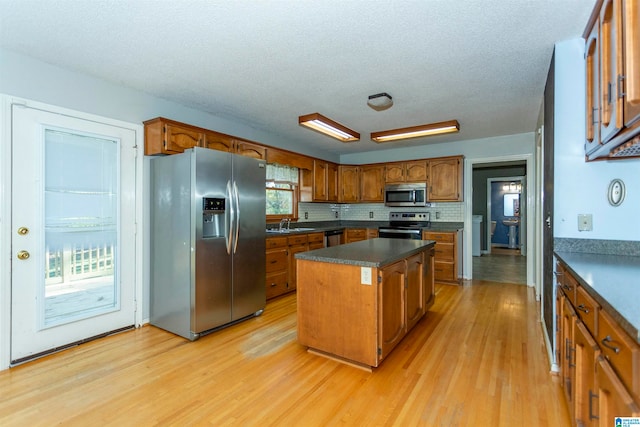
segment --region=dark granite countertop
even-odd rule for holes
[[[296,259],[322,262],[338,264],[344,264],[368,267],[383,267],[394,262],[405,258],[434,245],[435,241],[425,240],[395,239],[384,238],[376,238],[347,244],[303,252],[295,254]]]
[[[276,236],[281,235],[331,231],[336,230],[350,228],[376,228],[389,226],[389,221],[357,221],[337,220],[335,221],[303,222],[291,223],[290,228],[293,230],[283,233],[266,233],[267,236]],[[425,227],[422,229],[428,231],[447,232],[457,231],[463,229],[464,222],[433,222],[432,220],[430,227]],[[294,228],[312,228],[313,230],[294,231]],[[267,228],[278,228],[277,224],[270,225]]]
[[[619,322],[623,329],[640,344],[640,256],[631,256],[573,252],[555,251],[556,257],[564,263],[588,293]]]

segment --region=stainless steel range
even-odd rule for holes
[[[379,237],[384,238],[395,238],[421,240],[422,236],[421,234],[422,228],[430,226],[430,212],[391,212],[389,215],[389,225],[379,227]]]

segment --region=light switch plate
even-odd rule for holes
[[[361,284],[366,285],[372,285],[372,269],[369,267],[361,267]]]
[[[592,214],[578,214],[578,231],[592,231]]]

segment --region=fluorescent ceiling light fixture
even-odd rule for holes
[[[404,139],[423,137],[448,133],[459,132],[460,126],[457,120],[448,121],[423,125],[397,129],[371,133],[371,140],[379,143]]]
[[[391,96],[386,93],[378,93],[380,94],[370,95],[368,98],[367,105],[371,108],[377,111],[381,111],[385,110],[389,108],[393,105],[393,101]]]
[[[360,134],[332,120],[325,117],[318,113],[314,113],[301,116],[299,116],[299,125],[301,125],[339,140],[343,142],[350,142],[360,140]]]

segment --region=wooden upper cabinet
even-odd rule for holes
[[[599,46],[598,29],[596,25],[587,40],[586,49],[586,107],[586,145],[585,143],[586,155],[599,148],[599,131],[600,127],[599,108]]]
[[[332,163],[327,163],[326,174],[327,172],[327,200],[330,201],[337,202],[339,195],[338,196],[339,188],[339,165]]]
[[[624,122],[627,127],[640,126],[640,0],[622,0],[622,23],[624,38],[624,75],[625,88],[624,111]]]
[[[360,185],[359,183],[360,175],[358,166],[339,165],[339,196],[338,200],[341,202],[358,202],[360,199]]]
[[[211,149],[228,152],[234,152],[234,140],[231,136],[215,132],[205,132],[205,147]]]
[[[145,155],[168,154],[175,154],[184,152],[184,150],[197,146],[213,149],[220,151],[230,152],[261,159],[266,159],[266,147],[260,144],[243,140],[229,135],[159,117],[145,122]]]
[[[196,128],[166,119],[160,118],[144,121],[145,129],[145,155],[164,154],[175,154],[184,152],[184,150],[197,146],[203,146],[203,133],[201,129]]]
[[[314,167],[313,172],[314,176],[313,185],[313,201],[327,201],[328,197],[327,186],[327,162],[317,161],[314,160]]]
[[[424,160],[417,160],[419,161],[398,162],[385,164],[385,183],[422,182],[426,181],[427,173],[427,162]]]
[[[365,202],[380,202],[384,201],[384,185],[385,165],[369,165],[360,167],[360,181],[361,185],[360,192],[360,201]]]
[[[267,147],[254,143],[243,140],[236,139],[234,140],[235,146],[235,153],[248,157],[265,160],[266,158]]]
[[[289,151],[271,147],[268,147],[266,155],[267,163],[272,163],[290,166],[310,171],[313,169],[313,158]]]
[[[623,109],[622,80],[623,64],[622,45],[621,0],[605,0],[600,15],[600,29],[599,36],[600,60],[601,64],[599,80],[600,96],[600,142],[606,142],[619,132],[623,125]]]
[[[338,165],[333,163],[315,159],[313,162],[313,168],[311,171],[305,170],[301,170],[300,196],[300,200],[304,202],[318,201],[319,202],[336,202],[338,199]]]
[[[462,156],[448,157],[431,159],[427,162],[428,166],[428,174],[427,178],[428,186],[428,191],[427,200],[431,202],[440,201],[463,201],[462,185],[463,181]]]

